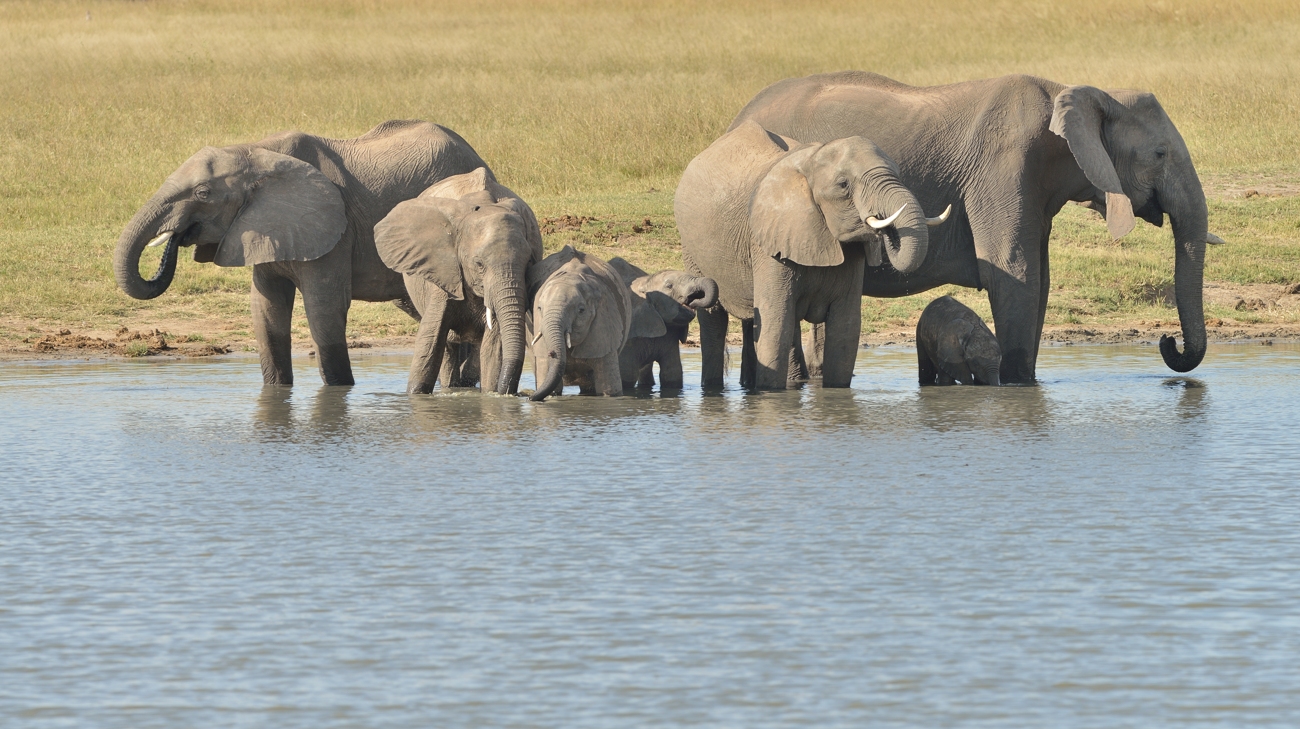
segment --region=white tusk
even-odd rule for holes
[[[1211,244],[1218,245],[1227,243],[1226,241],[1218,236],[1212,233],[1207,232],[1207,236],[1206,243]]]
[[[486,307],[486,326],[488,330],[492,330],[493,326],[493,315],[491,307]]]
[[[566,349],[572,349],[571,341],[571,337],[570,333],[566,332],[565,339]]]
[[[171,238],[174,232],[175,231],[167,231],[156,236],[148,242],[146,247],[155,247],[167,243]]]
[[[945,210],[938,217],[932,218],[927,217],[926,222],[927,226],[933,227],[941,224],[947,220],[952,210],[952,206],[950,203]]]
[[[896,211],[893,215],[882,221],[873,216],[868,217],[864,222],[874,229],[882,229],[891,226],[897,218],[903,211],[906,207],[906,203]]]
[[[530,346],[535,345],[542,337],[543,333],[542,331],[538,331],[537,333],[530,343]]]

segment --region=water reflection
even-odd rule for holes
[[[1182,377],[1164,379],[1163,384],[1166,388],[1178,391],[1179,395],[1176,411],[1181,419],[1188,420],[1198,420],[1204,418],[1209,407],[1208,388],[1202,380],[1194,378]]]
[[[1011,430],[1039,436],[1047,434],[1053,427],[1055,418],[1052,404],[1044,388],[1039,386],[1012,386],[998,387],[952,386],[952,387],[919,387],[915,400],[918,421],[927,428],[942,433],[961,431],[988,431]]]

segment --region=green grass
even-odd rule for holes
[[[451,126],[471,142],[503,181],[529,200],[542,218],[570,214],[597,218],[580,229],[547,235],[548,251],[570,242],[603,256],[622,255],[650,269],[679,263],[671,195],[684,164],[721,133],[752,94],[779,78],[847,68],[871,69],[913,84],[945,83],[1019,71],[1067,82],[1152,90],[1178,125],[1212,190],[1265,178],[1282,182],[1290,197],[1214,198],[1210,228],[1231,243],[1209,251],[1207,281],[1278,283],[1300,281],[1300,168],[1300,124],[1300,4],[1270,0],[1163,2],[983,2],[773,3],[507,2],[486,3],[246,1],[4,2],[0,13],[0,330],[25,332],[25,322],[111,329],[154,321],[225,320],[246,329],[249,272],[181,261],[173,289],[156,301],[135,302],[114,289],[109,257],[119,230],[164,177],[202,146],[249,141],[286,128],[349,138],[388,118],[425,118]],[[1056,222],[1049,321],[1059,323],[1171,317],[1152,296],[1173,278],[1169,230],[1144,226],[1117,245],[1089,212],[1068,208]],[[358,304],[351,319],[355,334],[410,333],[414,324],[390,306]],[[944,289],[897,301],[863,300],[869,328],[907,320]],[[1269,315],[1233,313],[1239,321]],[[632,231],[649,217],[649,232]]]

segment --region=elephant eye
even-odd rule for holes
[[[1167,153],[1164,148],[1159,148],[1155,150],[1155,156],[1159,161],[1165,158]]]
[[[842,189],[847,189],[848,183],[846,179],[842,179],[837,182],[838,186]]]
[[[209,196],[209,189],[205,187],[197,187],[194,192],[194,196],[197,200],[202,201],[206,201]]]

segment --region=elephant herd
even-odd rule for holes
[[[673,201],[685,270],[648,273],[620,259],[605,261],[569,247],[545,257],[537,218],[526,203],[502,184],[468,143],[450,129],[422,121],[386,121],[358,138],[339,140],[287,131],[250,144],[204,148],[179,167],[129,221],[113,256],[117,283],[132,298],[161,296],[173,279],[179,247],[193,247],[194,261],[253,267],[251,309],[265,384],[292,384],[290,320],[296,294],[301,294],[323,381],[331,385],[353,384],[345,327],[351,301],[391,301],[420,322],[407,390],[476,385],[505,395],[517,392],[526,352],[531,348],[539,401],[573,383],[585,393],[615,394],[652,384],[655,362],[664,388],[683,386],[679,347],[691,319],[699,318],[703,386],[722,385],[729,316],[742,321],[741,385],[763,389],[784,388],[790,381],[819,374],[825,386],[849,385],[861,327],[860,296],[898,297],[950,284],[987,290],[997,336],[972,312],[948,296],[931,303],[917,327],[921,383],[1032,383],[1050,287],[1048,242],[1053,218],[1071,200],[1102,213],[1115,239],[1129,233],[1138,217],[1160,227],[1168,215],[1175,244],[1175,295],[1184,341],[1182,352],[1170,336],[1159,341],[1165,364],[1181,373],[1197,367],[1206,352],[1202,283],[1206,244],[1223,242],[1208,232],[1206,200],[1186,145],[1157,100],[1149,93],[1060,84],[1023,74],[933,87],[911,87],[871,73],[844,72],[781,80],[754,96],[723,135],[687,165]],[[147,246],[165,246],[157,270],[147,279],[138,269]],[[812,347],[803,351],[799,321],[813,323]]]

